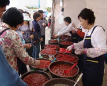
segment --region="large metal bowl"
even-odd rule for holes
[[[43,75],[49,79],[51,79],[51,78],[46,72],[38,70],[34,71],[31,71],[26,73],[22,75],[21,79],[23,80],[27,75],[34,73],[38,73]]]
[[[43,47],[46,49],[49,48],[57,50],[59,50],[59,45],[47,44]],[[53,48],[53,46],[56,46],[58,48]],[[46,47],[49,45],[50,45],[50,47]]]
[[[67,54],[68,55],[75,57],[76,59],[75,61],[72,62],[75,63],[78,62],[79,58],[75,55],[74,54]],[[57,55],[59,55],[57,54],[57,55],[55,55],[55,58],[58,57]],[[64,55],[63,53],[59,53],[59,54],[63,54]],[[61,61],[57,59],[57,61]],[[66,53],[65,53],[66,54]],[[64,60],[63,61],[64,61]],[[69,62],[69,61],[68,61]]]
[[[46,82],[43,86],[52,86],[56,84],[65,84],[69,86],[74,86],[74,84],[75,82],[69,79],[63,78],[55,78],[53,79],[52,79]],[[80,86],[78,84],[75,86]]]
[[[77,67],[76,65],[77,71],[78,72],[74,75],[69,77],[63,77],[56,74],[52,72],[51,68],[56,65],[63,64],[64,64],[68,65],[73,66],[74,63],[63,61],[57,61],[52,63],[48,66],[50,67],[48,68],[53,78],[68,78],[74,80],[75,80],[78,75],[79,71],[78,65]]]
[[[23,74],[21,78],[22,78],[22,80],[27,76],[31,74],[37,73],[40,74],[44,75],[48,80],[52,78],[47,74],[48,73],[41,71],[36,71],[38,70],[34,71],[31,71],[24,74]],[[36,77],[35,76],[35,78],[36,78]],[[32,78],[31,77],[31,79],[32,79]]]
[[[40,52],[42,56],[50,56],[48,55],[47,55],[43,53],[42,54],[42,49],[41,52]],[[56,51],[56,53],[51,56],[55,56],[57,54],[57,51],[53,49],[52,50]],[[46,50],[51,50],[49,49],[45,49]],[[44,50],[44,49],[43,49],[43,50]]]
[[[55,43],[50,41],[55,39],[52,39],[47,42],[50,44],[58,45],[59,44],[58,41]]]
[[[48,67],[46,68],[38,68],[34,67],[36,68],[32,67],[33,69],[38,70],[44,71],[47,72],[48,71]],[[39,58],[36,60],[46,60],[52,62],[50,60],[43,58]]]
[[[72,44],[68,45],[70,44],[62,44],[62,42],[59,43],[59,46],[62,48],[66,48],[71,45],[74,43],[70,41],[62,41],[65,42],[71,42]]]

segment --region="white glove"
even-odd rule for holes
[[[73,46],[74,45],[71,45],[67,47],[68,52],[69,51],[72,50]]]

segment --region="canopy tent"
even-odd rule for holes
[[[96,18],[96,22],[95,23],[96,25],[100,25],[104,27],[106,31],[107,34],[107,16],[106,18],[107,14],[107,0],[64,0],[64,17],[70,16],[72,20],[72,22],[76,24],[77,25],[79,24],[78,15],[83,8],[89,8],[93,10],[95,14]],[[54,7],[54,11],[55,23],[55,27],[54,32],[56,32],[63,28],[65,25],[64,23],[60,24],[59,22],[59,18],[62,6],[61,8],[60,3],[61,0],[53,0],[55,6]]]

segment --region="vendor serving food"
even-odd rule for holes
[[[69,33],[73,28],[74,30],[74,27],[71,22],[72,22],[70,17],[65,17],[64,20],[66,27],[65,27],[58,32],[58,33],[54,35],[54,38],[58,38],[57,37],[62,35],[66,35],[70,36],[70,33]]]
[[[75,43],[67,48],[68,50],[75,49],[75,54],[79,55],[84,54],[83,59],[83,71],[82,69],[83,75],[82,79],[83,83],[83,86],[102,86],[103,81],[104,69],[104,55],[107,51],[106,41],[106,37],[105,30],[100,26],[98,26],[94,25],[95,21],[95,19],[94,12],[90,9],[85,8],[85,9],[82,10],[78,16],[78,20],[79,19],[81,24],[83,28],[88,30],[85,34],[85,36],[83,40],[84,41],[78,42],[80,43]]]

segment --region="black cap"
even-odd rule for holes
[[[39,13],[44,13],[43,10],[38,10]]]

